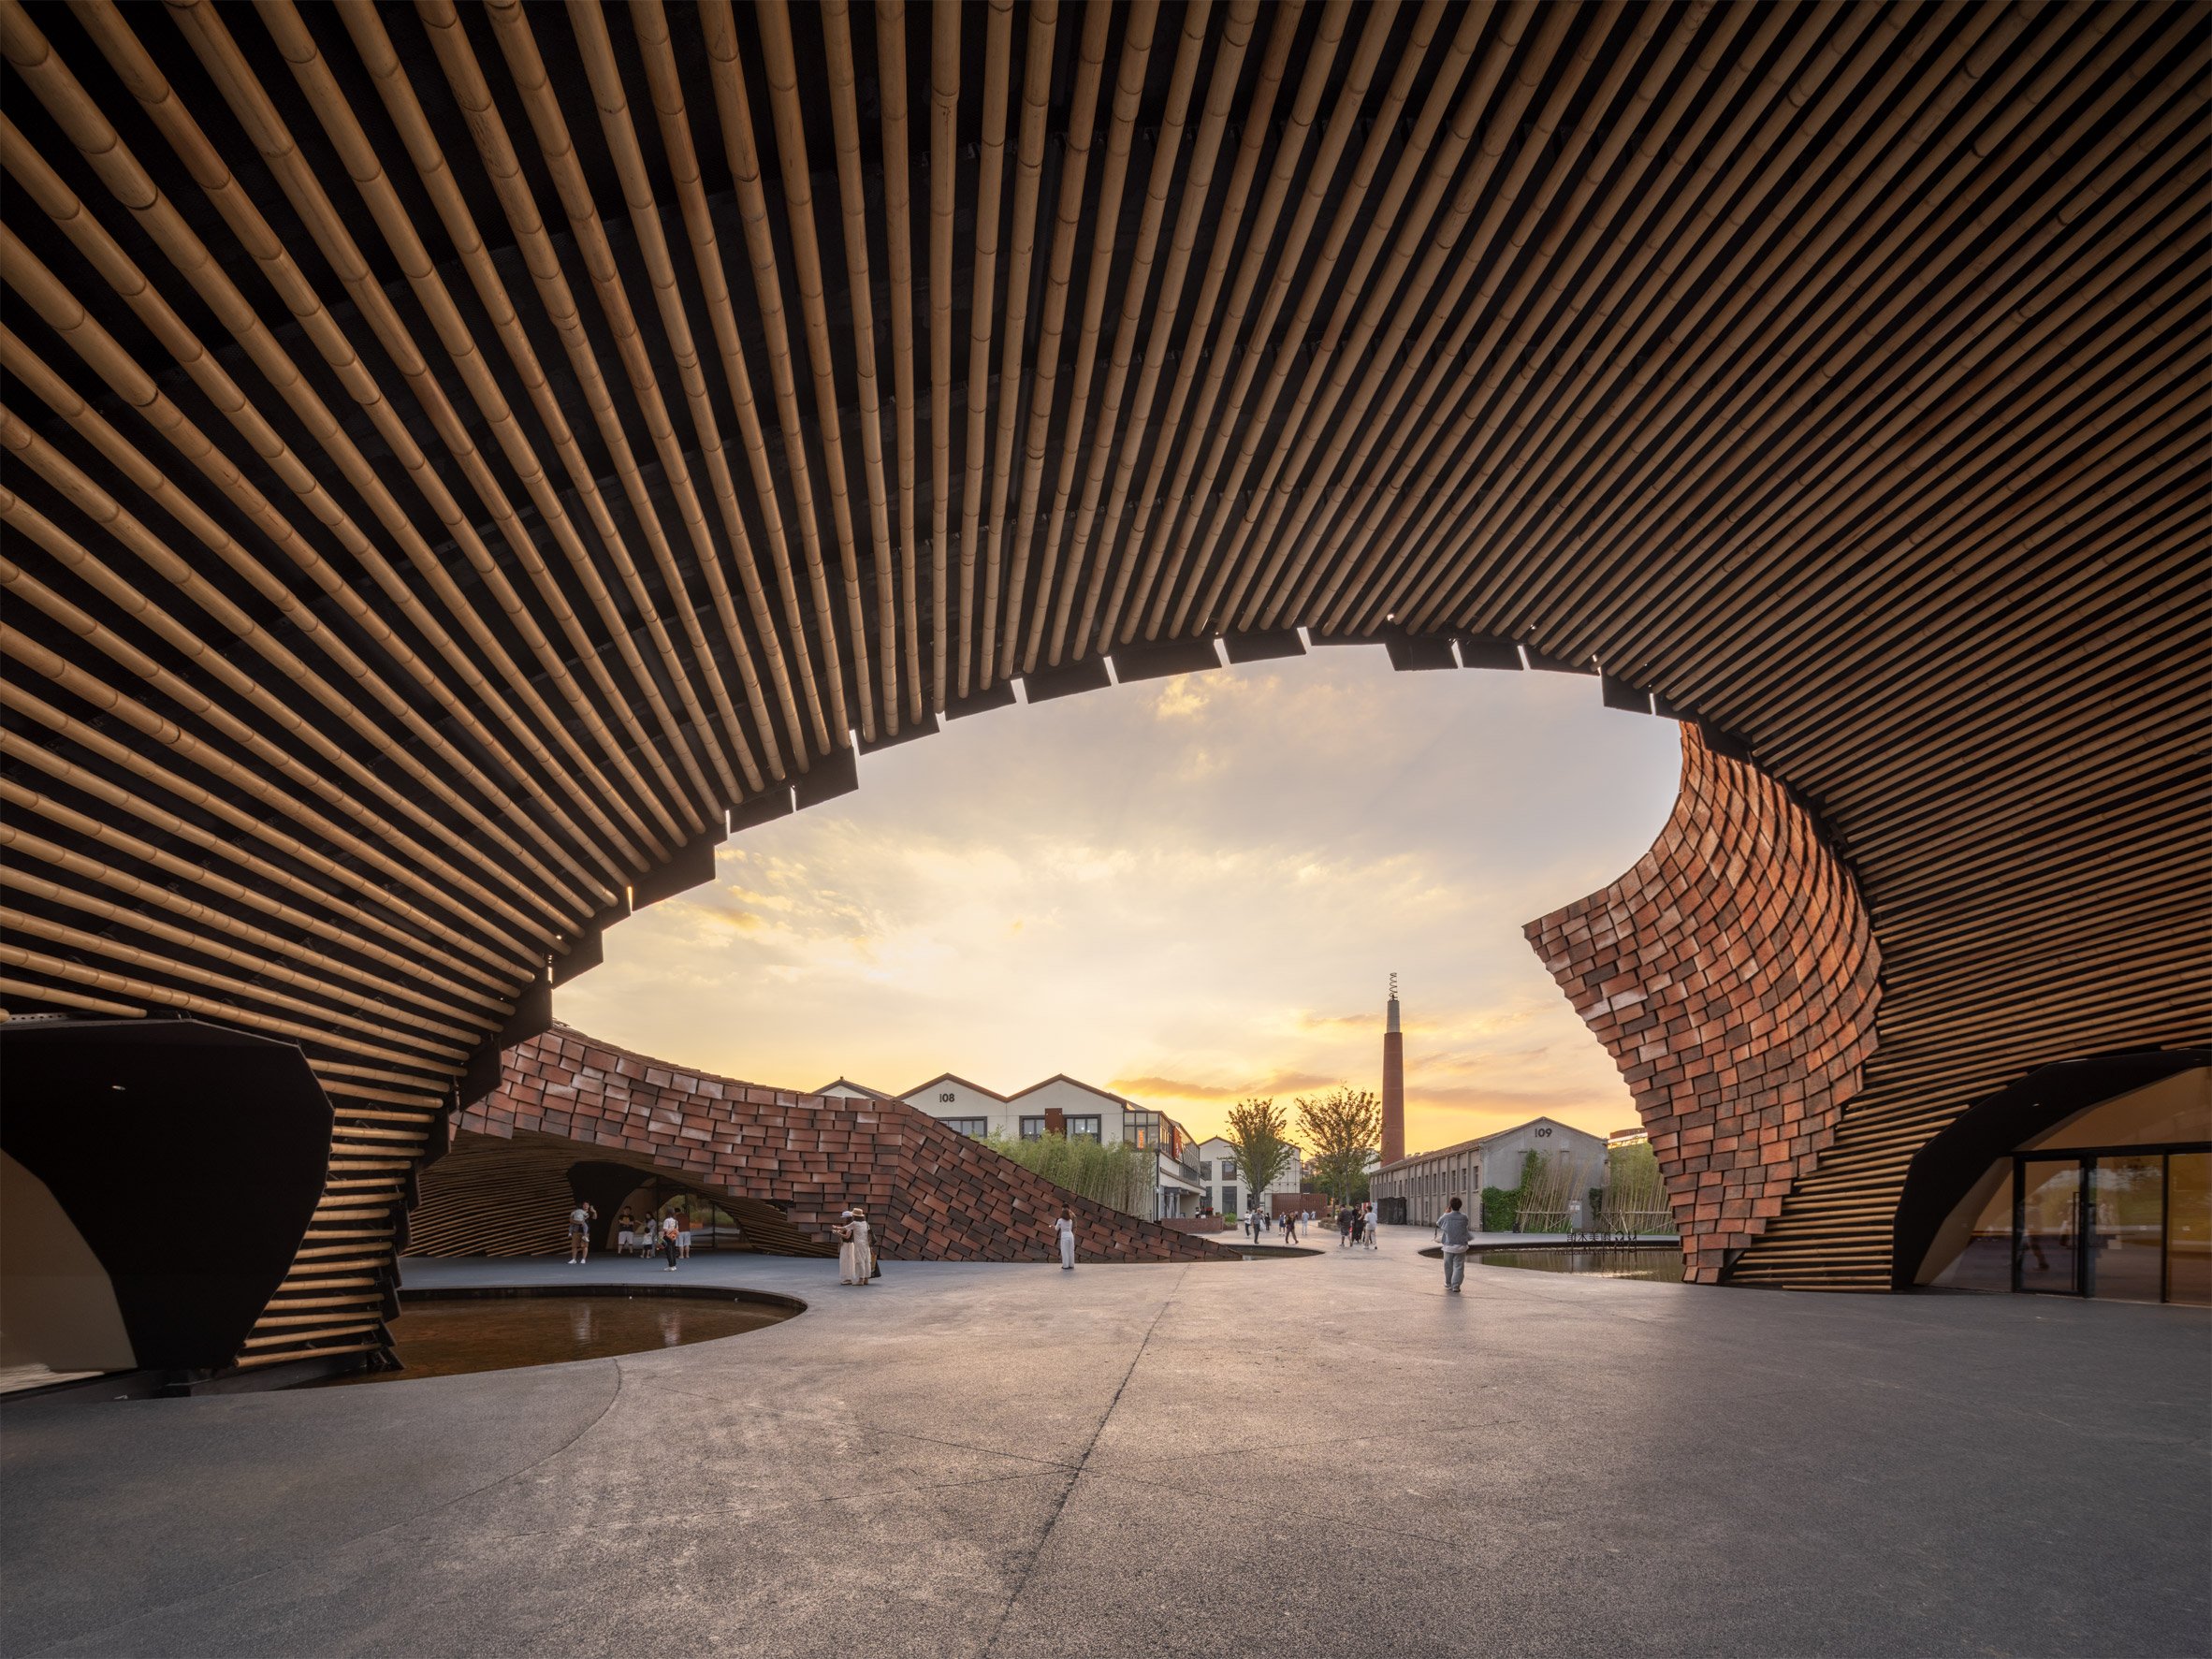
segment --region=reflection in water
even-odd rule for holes
[[[1475,1259],[1481,1265],[1594,1275],[1612,1278],[1677,1283],[1683,1282],[1683,1256],[1678,1247],[1650,1248],[1577,1248],[1501,1250],[1478,1253]]]
[[[502,1297],[412,1302],[389,1326],[404,1371],[356,1373],[306,1385],[318,1387],[454,1375],[597,1358],[683,1346],[757,1330],[790,1317],[794,1310],[761,1302],[611,1294],[582,1297]]]

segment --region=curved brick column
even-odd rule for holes
[[[501,1087],[458,1115],[456,1128],[495,1136],[546,1134],[659,1167],[703,1190],[779,1204],[799,1233],[821,1239],[847,1203],[866,1204],[881,1255],[902,1259],[1043,1260],[1056,1257],[1052,1222],[1064,1203],[1075,1212],[1079,1257],[1087,1261],[1157,1261],[1216,1259],[1234,1254],[1208,1241],[1132,1217],[1070,1193],[903,1102],[815,1097],[709,1075],[628,1052],[560,1026],[504,1052]]]
[[[1661,1166],[1695,1281],[1717,1282],[1730,1259],[1780,1214],[1791,1186],[1816,1166],[1875,1046],[1881,955],[1848,870],[1822,839],[1810,814],[1756,766],[1720,755],[1685,724],[1681,792],[1673,814],[1648,853],[1613,885],[1525,925],[1529,940],[1626,1078]]]

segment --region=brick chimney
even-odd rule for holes
[[[1380,1157],[1385,1166],[1405,1157],[1403,1040],[1396,975],[1391,974],[1383,1047],[1382,1115]]]

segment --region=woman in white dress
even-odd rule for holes
[[[858,1247],[853,1229],[854,1212],[848,1207],[841,1215],[840,1222],[833,1230],[839,1242],[839,1285],[851,1285],[857,1282],[855,1273]]]
[[[864,1287],[868,1285],[874,1271],[871,1232],[865,1209],[855,1208],[851,1227],[853,1242],[854,1264],[854,1284]]]
[[[1062,1271],[1072,1271],[1075,1264],[1075,1229],[1070,1211],[1064,1208],[1055,1224]]]

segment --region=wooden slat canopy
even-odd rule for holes
[[[361,1341],[436,1117],[505,1040],[543,1027],[546,978],[582,969],[629,906],[696,879],[727,831],[848,788],[851,755],[1033,686],[1065,692],[1111,655],[1124,677],[1302,648],[1293,631],[1386,640],[1399,664],[1602,667],[1608,697],[1731,733],[1818,812],[1861,884],[1885,963],[1879,1050],[1835,1144],[1737,1273],[1775,1283],[1886,1284],[1889,1216],[1912,1150],[1965,1105],[2044,1060],[2202,1038],[2205,1012],[2206,10],[2202,5],[1214,4],[693,6],[0,4],[5,559],[0,989],[14,1009],[191,1012],[301,1041],[340,1110],[339,1149],[306,1250],[251,1351],[255,1363]]]

